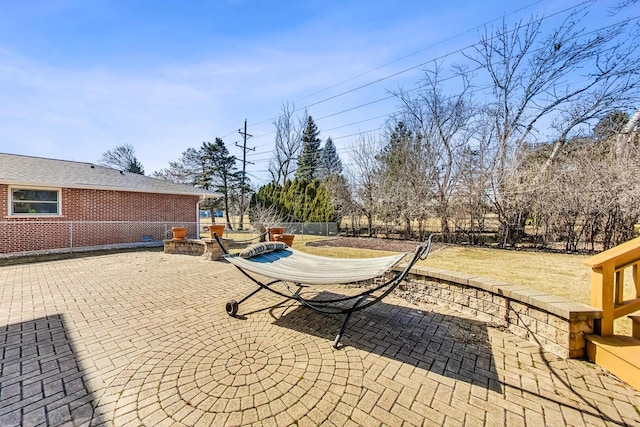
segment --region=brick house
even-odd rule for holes
[[[217,193],[137,174],[123,172],[96,164],[0,153],[0,254],[4,253],[98,246],[139,242],[160,241],[169,237],[172,226],[188,226],[190,237],[198,237],[199,205],[204,199],[220,197]]]

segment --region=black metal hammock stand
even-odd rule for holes
[[[405,278],[418,260],[427,258],[431,245],[432,235],[426,242],[419,244],[412,253],[383,257],[360,259],[337,258],[318,256],[295,250],[281,243],[271,242],[259,243],[248,248],[240,254],[229,254],[218,236],[214,234],[215,239],[225,253],[224,258],[239,269],[245,276],[258,285],[256,289],[238,301],[230,299],[226,304],[226,311],[231,316],[236,316],[239,305],[263,289],[270,291],[284,298],[296,301],[318,312],[328,314],[344,314],[345,318],[332,346],[337,348],[350,318],[353,313],[367,308],[379,302],[393,291]],[[355,295],[321,300],[305,299],[299,292],[301,287],[309,285],[332,285],[371,282],[375,279],[384,277],[407,256],[410,260],[392,277]],[[272,287],[278,283],[283,283],[290,293],[288,294]],[[273,280],[264,282],[253,276],[253,273]],[[299,288],[294,291],[289,286],[290,282]],[[378,291],[382,292],[377,295],[372,295]]]
[[[255,243],[261,241],[264,239],[269,237],[269,232],[267,231],[262,233],[257,236],[247,239],[243,240],[239,240],[233,239],[232,242],[236,245],[247,245],[251,243]],[[220,246],[220,242],[219,237],[215,232],[212,232],[212,237],[213,239],[214,237]]]

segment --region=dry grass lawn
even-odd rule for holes
[[[522,285],[585,303],[590,304],[590,269],[584,266],[583,262],[589,256],[504,250],[471,247],[447,246],[430,254],[427,260],[421,261],[417,264],[426,266],[476,275]],[[304,242],[294,242],[294,248],[319,255],[350,258],[361,258],[391,255],[385,251],[336,247],[314,247],[304,246]]]
[[[421,263],[432,267],[478,275],[511,283],[525,286],[588,304],[590,303],[590,280],[591,270],[582,264],[590,256],[565,254],[491,249],[470,247],[448,246],[430,255],[428,259]]]
[[[327,247],[305,246],[306,241],[322,240],[320,239],[313,239],[304,241],[294,240],[293,248],[309,253],[322,256],[345,258],[368,258],[386,256],[395,254],[398,252],[391,252],[378,250],[343,247]]]

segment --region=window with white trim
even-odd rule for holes
[[[59,189],[20,188],[17,187],[10,190],[10,209],[11,215],[33,215],[37,216],[46,215],[60,215],[61,198]]]

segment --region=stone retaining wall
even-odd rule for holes
[[[504,327],[516,335],[534,342],[544,349],[564,358],[580,358],[586,356],[586,348],[585,335],[593,333],[594,327],[594,320],[602,318],[602,311],[591,306],[539,291],[520,286],[475,276],[424,267],[414,267],[404,283],[398,288],[410,299],[447,306],[455,310],[500,327]]]
[[[218,244],[214,239],[189,239],[177,240],[173,239],[164,241],[164,253],[202,256],[208,260],[212,261],[221,259],[224,253]],[[229,241],[226,239],[222,239],[223,245],[228,252],[229,246]]]

